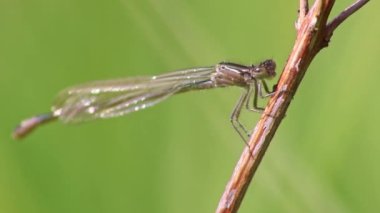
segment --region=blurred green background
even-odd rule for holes
[[[239,88],[219,89],[178,95],[152,108],[118,118],[75,125],[51,124],[43,127],[21,142],[11,140],[10,133],[20,120],[32,115],[48,111],[56,94],[65,87],[88,81],[140,75],[152,75],[183,68],[210,65],[223,61],[251,64],[270,57],[277,61],[280,73],[295,40],[294,24],[297,14],[297,1],[277,1],[131,0],[106,1],[72,0],[0,0],[0,96],[1,100],[0,121],[0,212],[82,212],[214,212],[220,197],[243,148],[244,144],[229,124],[229,116],[241,92]],[[377,88],[380,77],[379,61],[380,49],[380,2],[372,1],[336,30],[329,47],[323,50],[312,63],[248,191],[240,212],[374,212],[380,209],[380,146],[379,123],[380,96]],[[253,127],[259,115],[244,112],[245,124]],[[335,15],[354,0],[337,1],[332,13]]]

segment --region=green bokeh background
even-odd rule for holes
[[[75,125],[51,124],[43,127],[21,142],[15,142],[10,137],[10,132],[21,119],[48,110],[57,92],[67,86],[93,80],[142,75],[152,75],[183,68],[210,65],[223,61],[232,61],[249,65],[270,57],[277,61],[280,73],[292,47],[295,37],[294,23],[296,19],[298,1],[276,1],[132,0],[105,1],[73,0],[0,0],[0,96],[1,100],[0,121],[0,212],[8,213],[111,212],[214,212],[220,197],[244,145],[229,124],[229,115],[241,92],[239,88],[219,89],[178,95],[152,108],[123,117]],[[380,2],[372,1],[335,31],[330,47],[321,52],[312,63],[248,191],[240,212],[375,212],[380,209],[380,129],[379,64],[380,46]],[[253,127],[259,115],[244,112],[245,124]],[[354,0],[338,0],[332,13],[336,14]]]

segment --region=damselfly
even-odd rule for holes
[[[21,138],[30,133],[33,129],[41,124],[54,120],[59,119],[66,123],[75,123],[100,118],[107,118],[121,116],[128,113],[138,111],[154,105],[166,99],[174,94],[195,90],[209,89],[218,87],[237,86],[244,88],[244,91],[235,107],[231,116],[232,125],[243,139],[245,142],[248,132],[239,121],[240,111],[245,106],[248,110],[262,112],[263,108],[258,107],[257,100],[259,95],[263,98],[271,95],[265,80],[274,77],[276,65],[273,60],[267,60],[257,65],[246,66],[233,63],[222,62],[214,66],[188,69],[173,72],[166,74],[150,77],[140,77],[103,81],[98,81],[68,88],[60,93],[52,108],[51,112],[33,117],[25,120],[16,128],[13,134],[13,138]],[[250,106],[250,98],[253,96],[252,106]],[[264,89],[267,94],[262,94]]]

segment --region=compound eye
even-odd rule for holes
[[[263,62],[263,65],[266,67],[271,68],[275,68],[276,65],[274,61],[272,60],[267,60]]]

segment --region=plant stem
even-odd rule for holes
[[[276,92],[270,100],[255,129],[248,143],[250,146],[245,148],[237,164],[221,198],[216,213],[233,213],[237,212],[252,179],[276,131],[285,115],[289,105],[300,84],[307,69],[318,52],[322,49],[327,46],[334,30],[347,18],[370,0],[360,0],[356,2],[339,15],[328,25],[327,22],[331,10],[334,4],[335,0],[316,0],[310,10],[308,7],[308,1],[300,0],[299,18],[296,23],[297,37],[292,51],[289,57],[278,82]]]

